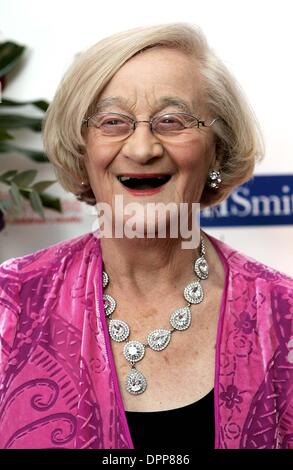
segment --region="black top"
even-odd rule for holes
[[[126,416],[135,449],[142,449],[146,450],[159,449],[163,450],[168,448],[179,451],[183,449],[214,449],[214,390],[212,389],[205,397],[189,405],[175,409],[163,411],[147,412],[140,412],[126,411]]]

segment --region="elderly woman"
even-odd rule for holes
[[[158,237],[158,220],[150,223],[153,236],[147,236],[147,219],[143,226],[143,236],[100,236],[100,230],[62,242],[22,257],[9,260],[1,265],[0,284],[1,368],[0,448],[84,448],[95,449],[156,448],[188,449],[237,448],[293,448],[291,313],[293,308],[292,279],[240,253],[202,231],[195,247],[182,248],[182,235]],[[119,215],[114,206],[115,197],[121,196],[125,204],[138,203],[144,210],[152,203],[188,205],[188,217],[191,221],[193,202],[205,207],[219,203],[238,185],[251,178],[255,162],[262,154],[262,142],[254,117],[233,78],[211,49],[199,29],[186,23],[174,23],[133,29],[105,38],[79,56],[64,78],[48,111],[44,129],[45,148],[63,187],[88,204],[104,203],[113,208],[115,222],[128,223],[128,214]]]

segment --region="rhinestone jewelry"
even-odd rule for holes
[[[127,375],[126,382],[126,390],[131,394],[137,395],[142,393],[146,390],[147,386],[147,381],[143,374],[134,368],[133,368],[129,374]]]
[[[170,341],[171,337],[171,332],[167,330],[161,329],[157,329],[159,330],[155,330],[148,335],[147,340],[148,344],[150,348],[156,351],[160,351],[166,348],[168,345]]]
[[[221,174],[219,170],[213,170],[209,172],[208,179],[208,184],[210,188],[214,189],[218,189],[222,181],[222,179]]]
[[[191,309],[191,304],[197,304],[203,301],[204,293],[201,284],[201,280],[207,279],[209,274],[208,264],[205,257],[205,246],[203,238],[201,236],[200,249],[200,255],[194,262],[194,271],[196,280],[188,284],[183,291],[183,297],[187,301],[187,305],[178,308],[171,313],[169,321],[171,328],[167,329],[162,328],[151,331],[147,336],[147,341],[145,344],[136,340],[129,340],[130,334],[130,327],[124,320],[112,319],[112,315],[116,308],[116,301],[110,294],[104,294],[103,297],[105,314],[108,320],[108,328],[111,339],[117,342],[126,342],[123,349],[123,355],[130,365],[131,369],[126,378],[125,384],[127,392],[133,395],[137,395],[143,393],[147,388],[147,380],[143,374],[136,368],[136,363],[140,361],[144,358],[147,348],[157,351],[162,351],[169,345],[173,333],[177,331],[183,331],[189,328],[192,320]],[[103,270],[103,289],[107,288],[109,284],[109,275]]]
[[[104,270],[102,276],[103,276],[102,280],[103,284],[103,288],[104,288],[108,285],[109,281],[109,277],[107,273]]]
[[[203,291],[201,285],[199,281],[195,281],[186,286],[184,290],[184,297],[187,301],[188,302],[192,304],[196,304],[202,302],[203,298]]]
[[[208,277],[208,265],[206,259],[203,257],[201,257],[197,259],[194,264],[194,269],[197,276],[201,279],[207,279]]]
[[[140,361],[144,356],[145,352],[145,348],[143,344],[138,341],[129,341],[124,347],[124,348],[123,352],[125,357],[129,362],[134,363]]]
[[[174,311],[171,316],[170,319],[171,326],[175,329],[181,331],[186,329],[190,326],[191,322],[191,311],[189,307],[187,306],[188,307],[179,308]]]
[[[111,337],[114,341],[121,342],[126,340],[129,336],[130,330],[129,332],[129,327],[127,323],[121,320],[115,320],[111,319],[109,325],[109,332]]]
[[[116,307],[116,302],[113,297],[107,294],[104,294],[103,299],[105,312],[107,316],[110,316],[114,311]]]

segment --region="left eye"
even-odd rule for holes
[[[171,116],[167,116],[159,119],[156,123],[156,127],[160,130],[179,130],[184,128],[185,127],[184,122],[179,119],[179,118]]]

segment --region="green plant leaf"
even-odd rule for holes
[[[60,199],[47,193],[40,193],[39,195],[41,199],[43,207],[45,207],[54,210],[58,212],[62,212],[62,208]],[[32,191],[28,189],[20,189],[20,191],[21,195],[27,199],[29,199],[29,195]]]
[[[0,106],[11,107],[15,107],[19,106],[30,105],[30,104],[43,111],[46,111],[49,105],[49,104],[47,101],[43,100],[27,101],[21,102],[7,99],[3,98],[1,104],[0,102]]]
[[[29,197],[32,209],[37,213],[44,219],[45,218],[43,208],[42,202],[40,196],[36,191],[32,191],[31,193],[30,191]]]
[[[41,192],[42,192],[57,181],[53,180],[45,180],[36,183],[32,186],[30,187],[34,190],[40,193]]]
[[[10,194],[13,202],[18,212],[20,211],[22,207],[22,203],[21,196],[18,186],[13,182],[11,182],[11,185],[9,191]]]
[[[29,128],[34,131],[42,131],[42,119],[34,117],[22,115],[14,114],[0,114],[0,128],[9,129]]]
[[[30,185],[32,183],[35,178],[37,174],[37,170],[33,170],[28,170],[22,171],[17,174],[14,176],[12,181],[19,187],[26,187]]]
[[[47,193],[40,193],[40,197],[42,201],[42,203],[44,207],[52,209],[61,213],[62,213],[62,211],[61,200],[58,198]]]
[[[0,142],[0,153],[18,153],[26,155],[28,157],[32,160],[38,162],[49,162],[48,158],[44,152],[30,149],[22,148],[19,147],[7,142]]]
[[[12,70],[20,59],[26,48],[11,41],[7,41],[0,44],[0,77],[5,75]]]
[[[9,179],[14,177],[17,173],[17,170],[10,170],[0,175],[0,179],[1,181],[5,181],[9,180]]]
[[[10,134],[8,133],[6,129],[0,128],[0,141],[8,140],[12,140],[15,138]]]

